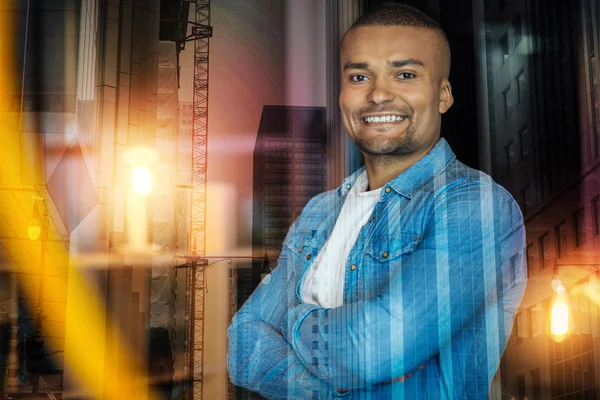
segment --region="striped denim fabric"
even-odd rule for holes
[[[260,285],[235,316],[229,328],[228,368],[233,383],[250,389],[270,398],[309,399],[487,399],[490,386],[509,336],[526,285],[525,231],[519,207],[509,193],[486,175],[459,162],[445,140],[441,138],[431,152],[385,185],[368,223],[363,226],[346,262],[343,305],[332,310],[301,302],[300,293],[303,278],[330,235],[346,195],[362,169],[347,178],[337,190],[321,194],[312,199],[287,233],[277,267]]]

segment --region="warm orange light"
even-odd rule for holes
[[[34,241],[38,239],[41,233],[41,227],[38,221],[34,219],[35,220],[32,220],[27,228],[27,233],[30,240]]]
[[[563,296],[559,295],[554,301],[551,313],[551,333],[554,335],[564,335],[568,332],[569,320],[569,312],[568,307],[564,300]]]
[[[151,192],[152,188],[152,175],[149,169],[145,166],[139,166],[134,168],[132,172],[132,186],[134,191],[139,194],[143,196],[147,196]]]

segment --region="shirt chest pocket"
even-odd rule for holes
[[[290,235],[287,241],[286,239],[285,246],[294,254],[298,255],[304,253],[310,247],[312,239],[314,235],[315,231],[298,231]]]
[[[404,254],[413,252],[420,242],[419,235],[409,232],[396,234],[379,236],[373,237],[366,247],[366,254],[372,258],[380,262],[386,262],[394,260]]]

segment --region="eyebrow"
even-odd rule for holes
[[[424,67],[424,63],[420,61],[415,59],[406,59],[404,60],[396,60],[389,63],[392,67],[403,67],[409,65],[417,67]]]
[[[395,60],[387,63],[392,67],[397,68],[408,66],[424,67],[424,63],[418,60],[410,58],[410,59],[399,60]],[[345,64],[343,70],[345,71],[351,69],[355,69],[364,70],[369,69],[369,64],[364,62],[350,62]]]

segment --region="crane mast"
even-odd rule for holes
[[[196,261],[198,257],[205,256],[206,194],[208,112],[209,54],[209,40],[212,35],[212,28],[210,24],[210,0],[197,0],[192,2],[195,6],[195,20],[191,23],[193,29],[188,39],[194,41],[193,117],[192,138],[192,182],[190,236],[190,248],[194,257],[191,261],[191,271],[188,283],[191,292],[188,352],[188,372],[191,376],[190,383],[190,398],[201,399],[203,394],[204,324],[205,271],[206,263]]]

